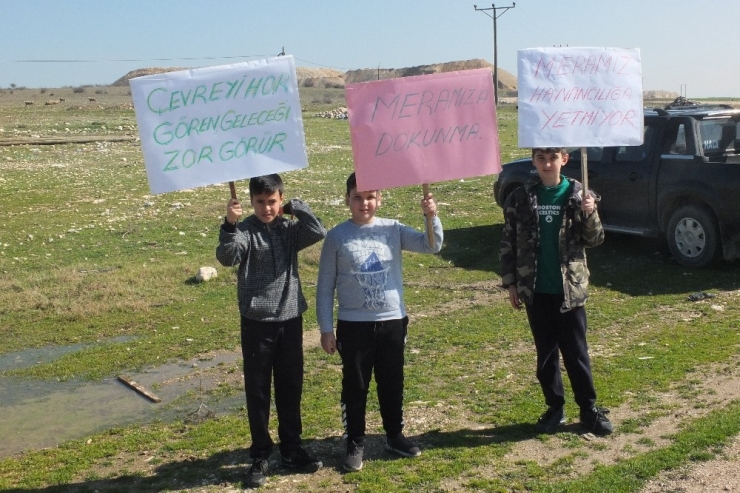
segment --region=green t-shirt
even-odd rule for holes
[[[538,255],[537,274],[535,285],[535,292],[551,294],[563,294],[563,280],[559,258],[559,230],[561,226],[563,210],[570,193],[571,184],[562,174],[560,184],[553,187],[547,187],[541,184],[537,186],[536,191],[537,196],[540,239]]]

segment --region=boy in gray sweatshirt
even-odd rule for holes
[[[381,415],[387,439],[386,449],[403,457],[415,457],[421,454],[420,449],[403,435],[403,381],[404,351],[408,321],[403,299],[402,250],[429,253],[439,253],[443,240],[443,229],[431,194],[427,194],[420,203],[425,216],[432,217],[435,246],[430,246],[425,232],[418,231],[395,220],[374,217],[381,202],[381,191],[358,191],[355,176],[353,172],[347,180],[346,204],[350,207],[351,218],[335,227],[328,233],[321,252],[317,289],[317,316],[321,334],[322,348],[329,354],[340,352],[343,368],[341,403],[347,446],[343,469],[356,472],[362,468],[365,437],[365,411],[371,376],[374,369]],[[336,337],[333,322],[335,293],[338,301]]]
[[[292,199],[283,206],[283,182],[278,174],[251,178],[249,185],[250,200],[254,213],[241,222],[242,206],[234,197],[227,203],[227,214],[221,228],[216,256],[223,266],[238,266],[237,292],[241,319],[241,343],[243,355],[246,402],[252,442],[249,456],[254,460],[245,478],[248,486],[257,487],[265,484],[273,442],[268,429],[272,380],[274,376],[275,404],[278,415],[281,461],[286,468],[316,471],[322,466],[322,462],[308,455],[301,445],[302,426],[300,408],[303,380],[303,314],[307,308],[298,273],[298,251],[322,240],[326,234],[326,229],[305,203],[298,199]],[[293,215],[295,219],[286,219],[282,213]]]

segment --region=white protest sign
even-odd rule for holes
[[[186,70],[131,79],[130,83],[151,193],[155,194],[304,168],[308,165],[294,62],[292,55],[251,62]]]
[[[644,133],[641,64],[639,49],[602,48],[571,48],[539,48],[518,50],[518,72],[519,146],[527,148],[540,147],[568,147],[641,145]]]

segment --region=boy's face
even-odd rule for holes
[[[346,202],[350,209],[351,213],[351,220],[357,224],[367,224],[373,221],[374,216],[377,209],[381,204],[381,195],[380,191],[373,191],[359,192],[354,187],[346,197]]]
[[[283,199],[282,194],[278,191],[271,194],[267,193],[263,193],[250,196],[250,201],[256,215],[263,223],[267,224],[272,222],[278,216]]]
[[[560,177],[561,167],[567,163],[569,155],[558,151],[548,151],[538,149],[534,151],[532,161],[542,181],[545,186],[554,186],[560,183]]]

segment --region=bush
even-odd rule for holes
[[[76,94],[83,93],[85,89],[83,86],[77,86],[79,87],[75,87],[71,90]]]

